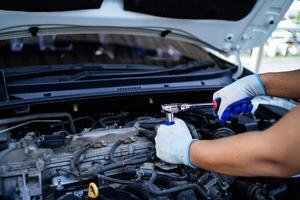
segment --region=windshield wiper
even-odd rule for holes
[[[96,79],[111,78],[134,77],[138,77],[160,75],[168,75],[186,73],[201,70],[205,68],[211,67],[215,65],[215,61],[193,61],[186,64],[180,65],[173,67],[167,68],[159,66],[143,65],[105,65],[89,64],[71,65],[49,66],[45,68],[38,67],[35,71],[33,66],[31,69],[25,69],[20,68],[21,71],[5,71],[5,76],[7,81],[25,78],[28,79],[36,77],[53,76],[67,76],[59,81],[77,81],[85,79]]]
[[[68,81],[76,81],[84,79],[89,79],[94,78],[92,79],[111,78],[134,77],[141,76],[147,76],[162,75],[166,75],[179,74],[191,72],[199,70],[203,70],[203,68],[211,67],[215,65],[216,64],[212,61],[194,61],[186,64],[180,65],[170,68],[158,69],[146,71],[134,72],[130,72],[110,73],[106,73],[106,74],[98,72],[88,71],[80,72],[76,74],[69,77]]]
[[[46,76],[67,74],[67,72],[73,73],[80,72],[94,71],[109,72],[117,73],[127,71],[147,71],[151,70],[164,69],[164,67],[159,66],[145,65],[123,64],[117,65],[119,64],[103,64],[85,63],[80,64],[75,64],[53,65],[31,66],[22,67],[4,68],[6,79],[15,78],[22,78],[39,77]]]

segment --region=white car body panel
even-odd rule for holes
[[[173,34],[167,35],[167,37],[176,37],[181,36],[188,40],[200,43],[205,43],[209,46],[218,51],[225,54],[229,54],[239,50],[251,49],[264,43],[271,34],[293,1],[291,0],[258,0],[251,12],[244,18],[238,21],[212,20],[172,19],[126,11],[123,8],[123,1],[119,0],[104,0],[100,9],[54,12],[34,12],[6,11],[0,10],[0,39],[5,39],[30,36],[29,27],[38,27],[38,31],[37,35],[54,34],[60,34],[58,27],[72,27],[76,26],[82,29],[75,31],[80,31],[84,32],[90,28],[94,27],[119,30],[128,30],[128,32],[136,33],[138,29],[142,32],[146,30],[171,30]],[[64,29],[65,34],[68,29]]]

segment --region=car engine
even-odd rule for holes
[[[78,199],[169,199],[250,199],[292,199],[297,193],[298,179],[247,178],[228,176],[199,169],[194,169],[181,165],[171,165],[160,160],[156,157],[154,140],[156,132],[156,127],[165,121],[164,115],[159,112],[145,111],[141,112],[119,111],[85,115],[81,113],[76,115],[76,118],[67,112],[36,113],[0,119],[0,196],[5,199],[44,199],[48,200],[57,199],[61,200]],[[268,105],[260,105],[255,113],[235,118],[232,122],[222,126],[210,109],[200,109],[190,110],[176,115],[186,122],[194,139],[214,139],[227,137],[247,131],[264,129],[270,126],[286,113],[285,109]]]

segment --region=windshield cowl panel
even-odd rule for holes
[[[146,92],[190,87],[201,88],[217,87],[230,83],[235,66],[224,62],[202,48],[190,43],[170,39],[145,36],[102,34],[72,34],[68,35],[41,36],[0,41],[0,65],[5,77],[9,101],[16,101],[42,99],[64,98],[71,95],[87,95],[91,93],[103,94],[116,93]]]

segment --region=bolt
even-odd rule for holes
[[[136,137],[133,136],[130,138],[132,142],[136,142],[137,141]]]
[[[59,177],[57,180],[56,190],[60,191],[63,190],[64,187],[61,185],[61,180]]]
[[[44,169],[45,165],[44,161],[39,159],[36,163],[36,166],[38,170],[42,171]]]
[[[105,140],[101,140],[101,142],[104,147],[107,146],[107,142]]]
[[[149,100],[149,104],[153,104],[154,103],[153,98],[150,97]]]
[[[74,112],[78,112],[78,104],[73,104],[73,110]]]

